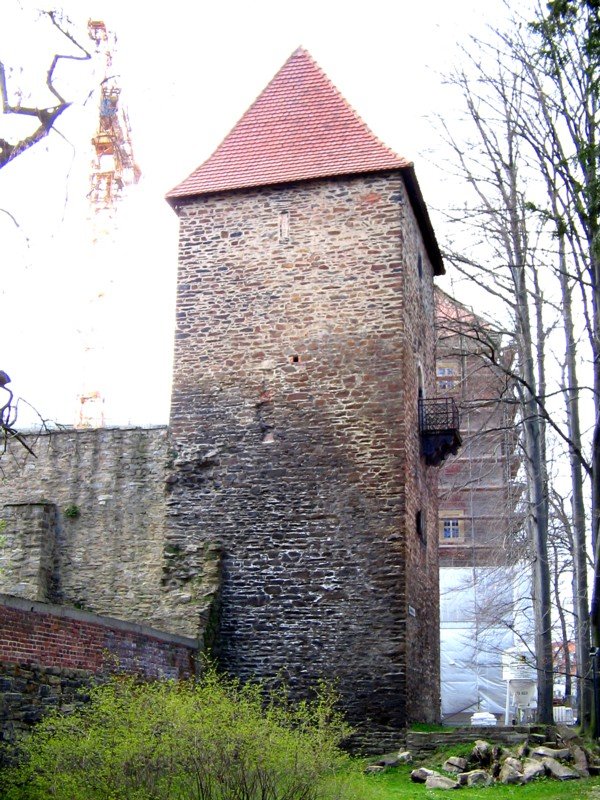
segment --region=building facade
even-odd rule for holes
[[[523,624],[522,598],[530,595],[528,572],[523,556],[522,517],[518,509],[522,488],[517,479],[521,461],[518,454],[518,434],[515,428],[516,406],[510,374],[512,354],[486,321],[440,290],[436,289],[437,343],[436,377],[438,393],[453,397],[460,410],[462,449],[440,469],[438,530],[440,554],[441,661],[442,716],[450,722],[459,722],[479,710],[503,715],[507,685],[502,681],[502,652],[516,644],[514,630]]]

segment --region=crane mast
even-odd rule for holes
[[[113,57],[116,45],[116,36],[108,31],[104,22],[97,20],[89,20],[88,27],[90,38],[94,41],[97,54],[104,59],[104,75],[100,86],[99,115],[97,129],[92,141],[95,155],[92,166],[89,198],[95,211],[113,211],[125,188],[138,182],[141,173],[134,159],[131,137],[131,128],[125,107],[120,102],[121,88],[119,84],[119,76],[112,73]]]
[[[95,427],[104,425],[104,396],[100,388],[106,365],[103,356],[105,338],[108,332],[110,300],[119,274],[116,240],[118,207],[125,197],[129,187],[138,183],[141,173],[134,157],[129,119],[123,101],[119,75],[114,68],[116,37],[107,27],[104,21],[89,19],[88,32],[94,46],[98,80],[98,109],[94,133],[91,139],[92,153],[88,193],[92,246],[84,277],[85,312],[79,328],[82,339],[83,360],[76,416],[76,427]]]

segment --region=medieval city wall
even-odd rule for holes
[[[0,488],[2,519],[0,590],[16,597],[77,607],[212,643],[222,666],[240,677],[284,678],[301,692],[322,677],[338,681],[350,719],[373,732],[379,746],[394,745],[397,730],[410,720],[436,720],[438,715],[437,556],[436,469],[426,467],[419,450],[418,389],[434,396],[432,269],[399,172],[309,182],[205,197],[182,205],[175,367],[171,428],[70,430],[32,439],[36,460],[16,448]]]
[[[0,482],[0,518],[4,521],[0,535],[0,592],[33,600],[59,603],[126,620],[156,625],[169,631],[167,610],[160,607],[165,599],[161,584],[163,563],[166,470],[169,453],[167,429],[161,428],[66,430],[26,437],[36,456],[32,457],[16,442],[2,460],[4,477]]]
[[[422,252],[423,277],[406,282],[405,246],[417,276],[419,238],[400,173],[334,179],[208,196],[180,204],[180,266],[171,426],[175,451],[168,544],[174,554],[169,580],[183,585],[211,544],[224,550],[218,654],[222,665],[241,676],[287,677],[293,687],[305,687],[321,676],[337,679],[351,718],[367,727],[398,729],[409,718],[436,719],[438,712],[437,597],[435,477],[420,458],[417,411],[418,359],[431,392],[433,388],[433,308],[430,294],[431,268]],[[415,539],[416,509],[424,512],[427,542]],[[414,281],[427,283],[425,304]],[[405,302],[406,290],[417,293],[414,301]],[[408,605],[416,610],[407,625]]]

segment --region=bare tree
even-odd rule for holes
[[[592,490],[592,537],[597,547],[595,599],[591,619],[600,646],[600,545],[597,537],[600,491],[600,373],[599,228],[600,192],[597,129],[599,114],[600,3],[596,0],[551,0],[543,10],[539,5],[532,22],[513,19],[508,33],[498,33],[490,43],[474,43],[468,68],[452,77],[462,94],[473,139],[468,141],[446,132],[460,171],[476,199],[453,215],[463,230],[470,225],[478,246],[470,252],[449,254],[458,268],[500,301],[515,325],[517,340],[517,383],[531,503],[530,523],[533,536],[538,667],[542,681],[541,715],[551,720],[551,689],[544,677],[550,663],[550,602],[547,542],[549,513],[546,441],[549,434],[563,443],[570,463],[571,491],[572,569],[574,573],[574,614],[579,675],[580,720],[586,727],[590,724],[588,592],[586,555],[585,478],[589,478]],[[589,371],[596,412],[593,441],[584,440],[580,418],[582,332],[586,332],[591,359]],[[566,354],[563,362],[547,351],[547,343],[562,335]],[[564,376],[562,382],[548,386],[548,358]],[[555,402],[561,395],[564,402],[562,411]]]
[[[59,17],[56,11],[41,12],[49,18],[53,26],[73,45],[79,50],[79,54],[55,54],[47,70],[45,84],[55,101],[50,106],[24,106],[17,102],[11,101],[10,87],[7,81],[7,66],[0,60],[0,96],[2,100],[2,112],[6,114],[29,118],[35,121],[33,131],[24,137],[11,142],[0,137],[0,169],[47,136],[53,129],[57,120],[70,104],[61,94],[55,83],[55,70],[61,60],[89,60],[92,56],[67,29],[68,22]]]
[[[64,60],[87,61],[92,57],[88,51],[69,30],[70,22],[56,11],[43,11],[39,14],[50,21],[51,25],[65,40],[76,48],[76,53],[54,53],[45,74],[45,85],[53,100],[51,105],[23,105],[20,100],[24,87],[17,85],[11,85],[10,77],[13,66],[0,59],[0,96],[2,104],[2,114],[32,121],[31,129],[27,134],[10,140],[0,137],[0,169],[41,141],[54,129],[58,119],[68,109],[71,104],[62,94],[57,86],[55,73],[60,62]],[[11,440],[15,440],[31,454],[36,455],[17,428],[17,411],[18,405],[11,390],[8,386],[10,379],[7,373],[0,369],[0,454],[5,453]],[[0,211],[8,216],[17,227],[21,227],[14,215],[3,207]],[[46,422],[40,417],[42,427],[46,428]]]
[[[15,440],[31,454],[35,457],[35,453],[15,427],[17,416],[16,406],[13,393],[8,386],[11,380],[7,373],[0,369],[0,389],[4,396],[0,401],[4,403],[0,407],[0,438],[3,440],[0,446],[2,454],[6,452],[9,446],[10,440]]]
[[[542,316],[533,302],[535,276],[531,268],[534,259],[526,217],[526,199],[521,174],[521,142],[517,133],[521,112],[521,89],[519,76],[506,71],[499,60],[492,74],[489,63],[473,62],[476,76],[473,81],[465,70],[453,76],[455,85],[460,88],[475,138],[466,146],[446,129],[447,137],[464,178],[473,190],[475,201],[469,211],[469,223],[476,220],[478,232],[485,230],[493,259],[483,268],[474,260],[469,263],[452,253],[446,254],[458,267],[502,299],[512,318],[517,356],[516,389],[520,401],[524,459],[528,479],[529,505],[528,523],[534,555],[533,565],[534,607],[538,680],[538,706],[540,721],[552,722],[552,646],[550,577],[547,547],[548,525],[548,505],[544,417],[540,414],[539,401],[542,397],[538,385],[543,372],[535,345],[544,339],[544,332],[536,329]]]

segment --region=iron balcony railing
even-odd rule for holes
[[[423,399],[419,399],[419,424],[421,433],[430,434],[440,433],[448,431],[458,431],[460,423],[458,409],[454,399],[450,397],[445,398]]]
[[[445,398],[425,399],[419,399],[419,427],[423,451],[427,464],[436,466],[442,463],[448,456],[457,452],[461,444],[461,439],[459,431],[460,422],[458,409],[454,400],[450,397]]]

